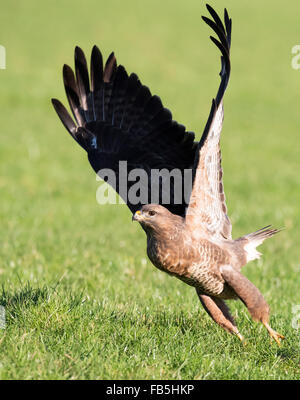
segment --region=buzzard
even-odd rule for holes
[[[211,18],[202,17],[219,38],[210,37],[221,53],[221,81],[216,96],[213,100],[207,123],[199,143],[195,142],[193,132],[187,132],[184,126],[173,121],[171,112],[163,106],[159,97],[151,94],[150,90],[140,82],[136,74],[128,74],[123,66],[117,65],[114,53],[109,56],[104,67],[101,53],[95,45],[91,55],[90,78],[84,53],[79,47],[75,48],[75,74],[69,66],[63,66],[63,78],[67,97],[74,119],[70,115],[62,103],[55,99],[51,100],[60,119],[73,138],[86,150],[90,164],[96,172],[107,167],[119,174],[118,165],[120,160],[127,161],[128,173],[136,168],[142,169],[149,179],[144,182],[145,188],[151,196],[151,171],[156,168],[171,171],[175,169],[192,171],[192,185],[189,200],[185,199],[178,205],[174,183],[165,188],[162,179],[159,183],[158,204],[142,204],[121,193],[119,182],[114,187],[118,193],[126,198],[126,202],[133,214],[132,219],[139,222],[147,235],[147,254],[156,267],[194,287],[204,308],[213,320],[229,332],[244,340],[225,302],[230,299],[240,299],[246,306],[253,319],[262,323],[271,337],[279,344],[284,337],[269,326],[269,306],[260,292],[241,272],[242,266],[261,255],[255,248],[266,239],[280,231],[269,226],[234,240],[231,235],[232,226],[228,217],[222,180],[220,137],[223,121],[223,97],[228,84],[230,73],[231,20],[225,8],[223,22],[214,9],[207,5]],[[169,204],[163,204],[163,195],[166,189],[169,193]],[[128,182],[128,192],[133,183]]]

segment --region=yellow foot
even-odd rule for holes
[[[247,344],[247,343],[242,335],[238,332],[237,331],[236,335],[240,340],[244,346],[245,345]]]
[[[264,323],[265,327],[266,327],[271,338],[271,339],[273,338],[280,347],[281,344],[280,339],[285,339],[285,337],[274,330],[270,327],[268,323]]]

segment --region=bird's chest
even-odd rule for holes
[[[218,294],[222,292],[224,285],[224,281],[217,272],[217,266],[221,259],[220,254],[214,249],[210,249],[209,243],[198,243],[195,245],[181,241],[174,243],[160,242],[153,239],[148,241],[147,252],[150,259],[155,266],[161,270],[166,272],[171,275],[175,276],[189,285],[199,288],[205,293],[210,294]]]
[[[175,242],[164,240],[157,240],[153,238],[148,238],[147,249],[147,253],[149,258],[154,265],[159,269],[172,275],[177,275],[181,273],[181,264],[180,262],[181,258],[178,250],[178,246]]]

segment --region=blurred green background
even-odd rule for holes
[[[111,0],[61,1],[12,0],[2,4],[0,16],[0,44],[6,47],[6,70],[0,70],[0,191],[0,282],[2,286],[0,302],[6,311],[6,329],[0,329],[0,379],[106,379],[110,378],[171,379],[299,379],[299,329],[292,328],[297,318],[291,308],[299,303],[300,264],[299,253],[300,220],[299,167],[299,112],[300,70],[292,69],[292,46],[300,44],[299,1],[280,2],[266,1],[239,2],[231,0],[209,2],[220,13],[226,6],[233,21],[232,74],[225,100],[225,120],[222,139],[222,149],[225,189],[234,238],[271,223],[286,230],[262,246],[263,258],[246,266],[244,272],[263,292],[272,309],[272,326],[287,337],[281,348],[269,344],[265,330],[251,321],[244,306],[234,301],[231,306],[241,331],[249,339],[246,347],[213,323],[201,308],[193,289],[155,269],[146,258],[144,233],[137,224],[131,224],[131,215],[126,206],[100,206],[96,201],[96,191],[99,185],[83,151],[67,134],[51,106],[50,99],[56,97],[66,102],[62,80],[62,64],[73,65],[73,52],[76,45],[82,46],[89,58],[92,46],[97,43],[106,58],[113,49],[119,63],[140,77],[173,113],[173,117],[200,136],[219,83],[220,58],[218,52],[208,38],[212,31],[199,17],[209,14],[201,0],[177,1]]]

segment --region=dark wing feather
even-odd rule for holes
[[[75,122],[61,103],[57,100],[53,100],[54,107],[61,120],[74,139],[87,151],[89,161],[96,172],[109,168],[115,171],[118,182],[113,186],[133,212],[143,205],[152,201],[162,204],[175,214],[184,215],[186,204],[184,197],[184,186],[182,182],[177,187],[177,192],[172,178],[169,185],[163,185],[160,178],[158,187],[152,187],[151,174],[152,169],[171,171],[177,169],[183,174],[184,170],[193,168],[197,145],[194,141],[194,133],[186,131],[185,127],[172,120],[172,114],[168,109],[164,108],[159,97],[152,95],[149,89],[140,82],[136,74],[128,75],[123,66],[117,66],[115,56],[112,52],[103,68],[103,60],[100,50],[94,45],[91,56],[90,83],[86,59],[82,50],[76,46],[75,53],[75,75],[70,67],[64,65],[63,72],[64,84],[68,100]],[[126,161],[129,175],[136,168],[143,170],[148,177],[148,181],[142,184],[148,198],[135,201],[127,196],[136,181],[128,181],[127,188],[123,189],[118,185],[119,169],[119,161]],[[177,205],[175,200],[176,196],[183,199]]]

